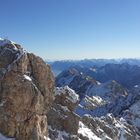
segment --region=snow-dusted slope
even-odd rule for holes
[[[81,139],[94,140],[139,140],[140,138],[140,134],[138,130],[134,127],[130,125],[123,119],[122,118],[118,119],[114,118],[111,114],[107,114],[106,116],[99,118],[93,118],[93,117],[89,115],[85,115],[79,123],[79,131],[78,129],[79,136]]]
[[[124,118],[120,117],[115,118],[112,114],[107,114],[101,117],[95,117],[88,114],[84,114],[83,116],[79,117],[73,112],[78,102],[78,95],[71,89],[67,86],[59,88],[56,88],[55,93],[55,100],[53,105],[48,115],[49,115],[48,120],[49,126],[49,130],[50,138],[53,140],[139,140],[140,138],[140,134],[138,130],[135,126],[128,124],[126,120]],[[91,108],[95,108],[100,105],[110,101],[111,103],[111,99],[107,98],[102,98],[105,96],[92,96],[87,95],[86,97],[88,109]],[[115,87],[110,85],[106,84],[103,86],[107,87],[106,86],[110,89],[112,89],[111,87]],[[125,90],[122,90],[122,93],[120,92],[122,95],[126,95]],[[121,86],[116,83],[117,82],[114,83],[118,85],[116,86]],[[84,113],[89,113],[85,111]],[[73,100],[71,100],[72,98],[73,95]],[[110,90],[106,90],[104,91],[108,91]],[[114,88],[113,89],[114,92]]]
[[[74,112],[75,107],[78,105],[79,100],[79,96],[71,89],[67,86],[59,88],[57,88],[55,90],[55,99],[53,104],[47,116],[48,116],[49,132],[50,138],[53,140],[76,140],[73,138],[77,137],[77,133],[79,121],[80,117],[76,114]]]
[[[128,93],[127,92],[123,87],[116,82],[114,81],[110,81],[108,82],[103,84],[92,86],[90,86],[87,90],[85,94],[85,96],[81,101],[77,109],[76,108],[76,113],[82,116],[85,114],[90,114],[93,116],[98,116],[98,117],[106,115],[108,113],[112,113],[116,116],[120,114],[123,109],[127,107],[127,105],[126,101]]]
[[[136,85],[132,91],[131,97],[128,98],[130,98],[129,100],[130,104],[128,108],[126,110],[125,109],[121,115],[128,121],[126,122],[128,122],[133,125],[140,129],[140,85],[137,85],[137,87]],[[132,100],[132,104],[131,102]]]
[[[88,76],[87,76],[80,72],[75,69],[72,69],[65,71],[60,74],[56,79],[56,86],[60,87],[67,86],[68,86],[74,90],[75,90],[76,93],[79,94],[80,98],[83,98],[87,89],[91,86],[96,85],[100,84],[99,83],[99,82]]]
[[[0,46],[3,46],[9,44],[13,44],[15,43],[7,39],[4,39],[0,38]]]

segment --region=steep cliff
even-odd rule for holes
[[[47,139],[48,134],[47,129],[47,119],[46,115],[52,103],[53,97],[54,79],[49,66],[40,58],[34,55],[27,52],[19,45],[8,40],[0,39],[0,133],[7,137],[14,138],[17,140],[43,140]]]

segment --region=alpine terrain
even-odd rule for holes
[[[99,66],[95,69],[95,65],[88,67],[74,66],[63,71],[54,79],[50,66],[43,61],[40,57],[26,51],[18,44],[6,39],[0,39],[0,140],[140,140],[140,94],[139,67],[138,65],[122,64],[107,64]]]

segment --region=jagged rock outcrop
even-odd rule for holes
[[[0,132],[7,137],[14,138],[17,140],[43,140],[47,139],[48,134],[47,129],[47,119],[46,115],[52,103],[53,99],[53,95],[54,79],[49,66],[40,58],[32,54],[28,53],[21,48],[21,46],[8,40],[0,39]]]
[[[74,113],[74,110],[78,104],[79,100],[79,98],[77,94],[71,89],[67,86],[59,88],[56,88],[55,93],[55,99],[53,105],[50,110],[48,114],[48,118],[49,132],[51,140],[57,140],[55,139],[62,140],[78,140],[77,134],[79,125],[78,127],[80,117]]]
[[[130,96],[129,94],[127,101],[128,99],[129,103],[130,103],[128,108],[122,112],[121,116],[125,118],[127,122],[135,126],[140,130],[140,85],[136,85],[131,92]]]
[[[79,96],[80,94],[80,104],[78,108],[76,109],[76,113],[80,115],[81,116],[85,114],[90,114],[94,116],[98,116],[99,117],[107,114],[108,113],[112,113],[116,116],[120,114],[123,110],[124,109],[128,107],[129,105],[127,101],[128,92],[125,88],[115,81],[114,80],[106,82],[107,83],[100,83],[92,78],[83,74],[83,73],[75,69],[69,69],[69,70],[62,72],[56,79],[56,85],[59,86],[63,86],[67,85],[73,89]]]
[[[56,76],[56,86],[59,87],[67,86],[67,85],[74,90],[75,90],[75,91],[80,97],[80,99],[84,97],[87,89],[88,89],[89,85],[90,86],[98,85],[99,84],[98,81],[97,81],[94,79],[86,75],[85,75],[81,72],[80,72],[77,70],[73,68],[68,70],[67,70],[63,72],[59,75],[58,76],[57,78]]]
[[[80,139],[85,140],[139,140],[140,138],[140,134],[138,130],[134,127],[133,126],[128,124],[123,118],[118,119],[114,118],[111,114],[107,114],[106,116],[99,118],[95,117],[94,119],[92,116],[88,115],[83,116],[82,120],[79,123],[79,128],[78,132]]]
[[[127,98],[128,94],[127,90],[126,90],[119,84],[115,81],[109,81],[109,82],[98,85],[92,86],[91,84],[87,90],[85,94],[85,97],[80,101],[80,105],[77,107],[76,112],[77,113],[81,116],[85,114],[90,114],[93,116],[97,116],[99,117],[104,116],[108,113],[112,113],[116,116],[118,116],[123,110],[124,109],[128,107],[128,105]]]
[[[95,117],[88,114],[86,114],[83,116],[78,116],[73,112],[76,107],[78,103],[78,97],[72,89],[71,89],[67,86],[59,88],[56,88],[55,93],[55,99],[52,107],[48,114],[49,134],[51,140],[139,140],[140,138],[140,134],[138,129],[134,126],[129,124],[124,118],[120,117],[114,117],[113,114],[106,114],[105,116],[99,117]],[[72,103],[73,107],[70,107]],[[92,103],[91,106],[93,105]]]

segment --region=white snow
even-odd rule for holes
[[[15,140],[15,138],[8,138],[4,136],[0,133],[0,140]]]
[[[120,120],[120,122],[125,123],[126,123],[126,120],[125,119],[121,117]]]
[[[26,51],[22,49],[18,49],[15,44],[17,44],[7,39],[4,39],[0,38],[0,47],[1,47],[7,44],[11,44],[11,46],[7,47],[4,48],[2,52],[1,50],[1,54],[2,54],[7,50],[13,52],[11,53],[16,53],[14,52],[18,51],[16,55],[17,55],[17,57],[12,63],[7,66],[7,68],[5,68],[5,70],[3,72],[4,75],[5,73],[10,71],[13,64],[17,62],[25,53],[26,55]],[[10,48],[11,47],[13,48]],[[29,81],[29,78],[28,79]]]
[[[67,86],[65,86],[64,89],[70,91],[68,93],[71,98],[68,98],[74,103],[76,103],[79,99],[79,95],[75,93],[76,92]]]
[[[44,140],[52,140],[48,137],[44,136]]]
[[[7,44],[12,44],[13,45],[13,49],[16,50],[18,50],[16,46],[15,47],[15,42],[11,41],[7,39],[4,39],[0,38],[0,46],[3,46]]]
[[[95,108],[95,107],[103,105],[105,101],[103,100],[101,100],[103,99],[98,96],[92,96],[90,97],[86,95],[83,101],[82,103],[81,101],[81,105],[85,106],[86,107],[90,107]]]
[[[136,88],[140,86],[136,85],[134,87]]]
[[[3,101],[0,103],[0,107],[4,106],[4,105],[6,102],[7,101]]]
[[[70,96],[67,96],[67,99],[74,103],[77,103],[75,102],[79,101],[79,95],[75,93],[76,92],[67,86],[64,87],[62,87],[58,88],[58,86],[55,90],[55,95],[67,94]]]
[[[97,69],[95,68],[90,68],[91,71],[96,72],[97,72]]]
[[[56,140],[65,140],[65,137],[68,137],[70,135],[64,131],[57,131],[58,133],[58,138],[57,136]]]
[[[125,134],[125,129],[123,128],[121,128],[120,140],[127,140],[127,138],[125,136],[124,138]]]
[[[136,127],[140,127],[140,100],[139,100],[131,106],[129,110],[130,110],[131,113],[130,120]]]
[[[49,137],[45,140],[51,140]]]
[[[32,81],[31,77],[29,77],[29,76],[24,74],[24,78],[29,81]]]
[[[58,105],[61,106],[61,107],[65,113],[67,110],[69,112],[70,111],[67,107],[67,106]]]
[[[65,137],[68,137],[70,135],[64,131],[60,131],[55,129],[52,129],[52,128],[49,124],[48,129],[52,131],[56,131],[57,133],[57,138],[54,140],[65,140]]]
[[[121,117],[120,122],[118,121],[117,120],[115,126],[119,129],[119,133],[120,137],[119,140],[127,140],[127,137],[126,139],[125,134],[127,133],[126,129],[127,130],[124,124],[125,124],[126,121],[122,118]],[[130,131],[129,128],[128,130]]]
[[[80,121],[79,124],[79,128],[78,133],[86,137],[90,140],[100,140],[102,139],[98,137],[88,128]]]
[[[11,44],[11,40],[10,42],[9,40],[0,38],[0,46],[4,46],[6,44]]]

